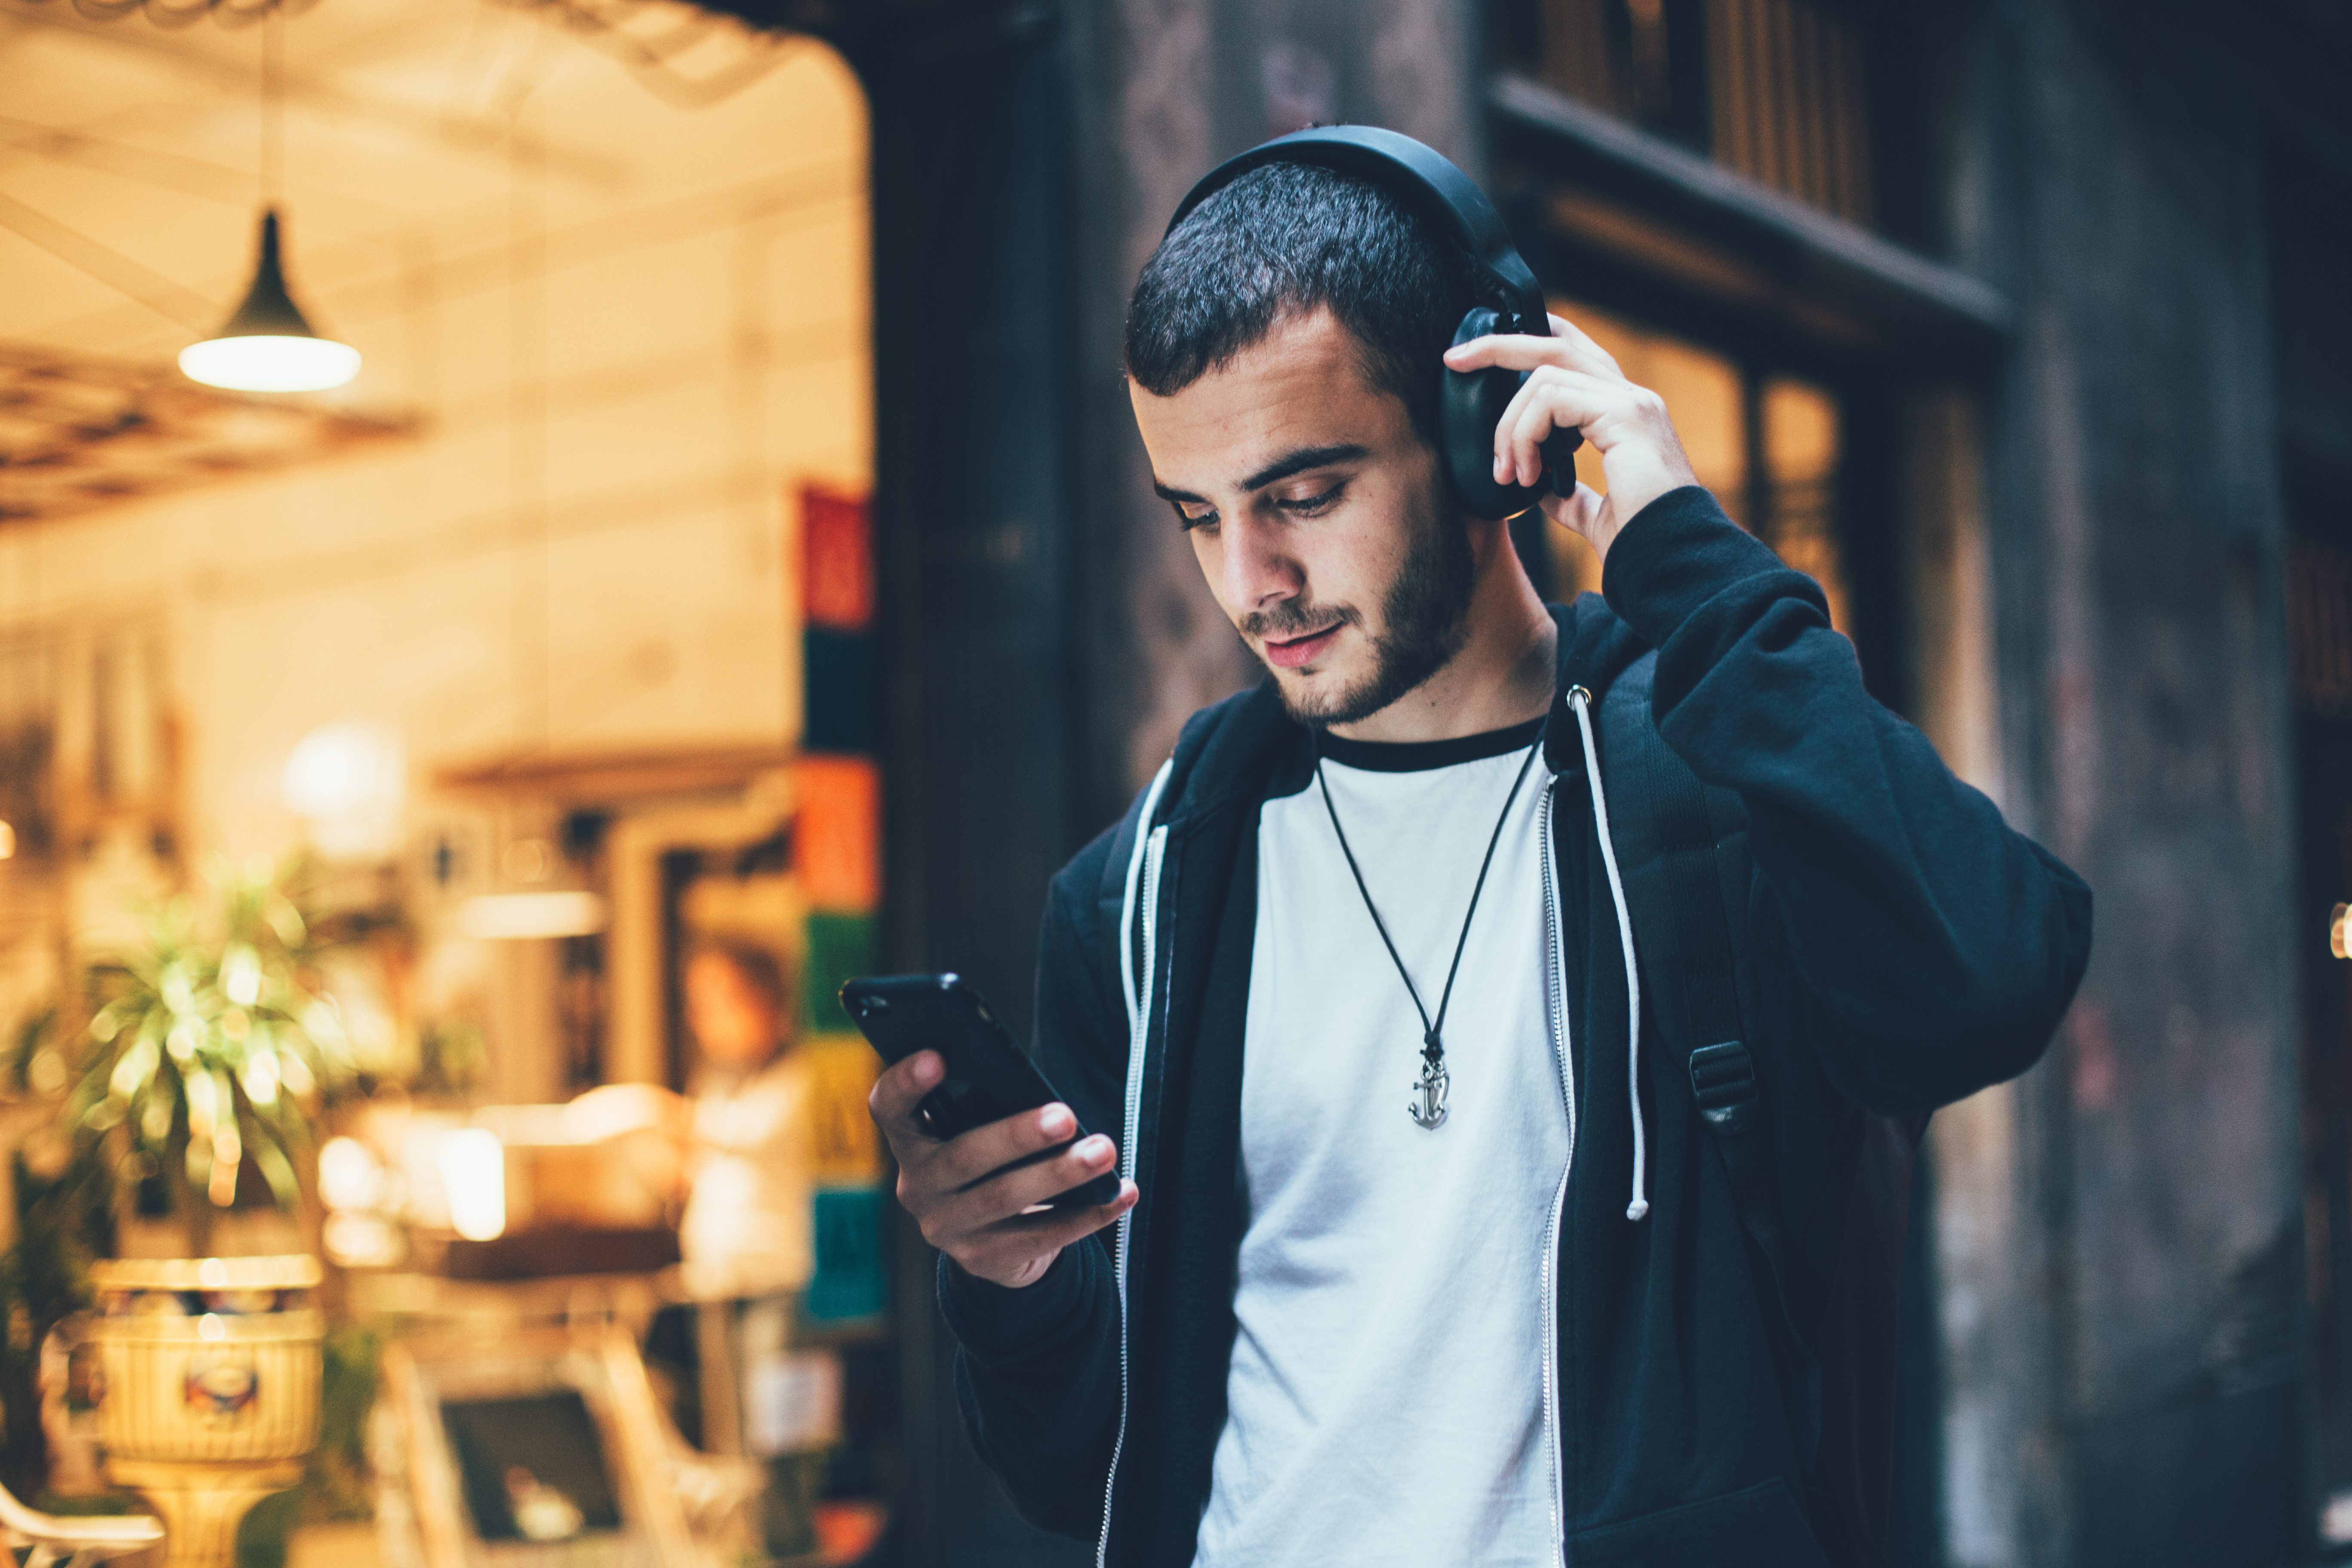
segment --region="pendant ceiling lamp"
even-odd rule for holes
[[[254,279],[242,303],[216,333],[181,351],[178,364],[194,381],[234,390],[271,393],[321,391],[347,384],[358,374],[362,357],[356,349],[317,332],[292,299],[284,274],[278,212],[275,202],[282,148],[281,12],[273,7],[265,22],[262,174],[263,200],[257,262]]]

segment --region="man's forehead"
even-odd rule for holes
[[[1265,333],[1206,373],[1185,390],[1216,386],[1234,387],[1255,382],[1318,382],[1327,395],[1378,395],[1367,372],[1362,342],[1326,307],[1288,314],[1277,319]]]
[[[1282,322],[1231,361],[1164,398],[1129,383],[1136,416],[1162,489],[1237,485],[1301,450],[1348,447],[1361,451],[1388,435],[1389,425],[1404,420],[1402,404],[1370,382],[1354,337],[1326,310]]]

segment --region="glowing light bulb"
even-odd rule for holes
[[[378,1207],[384,1194],[384,1175],[380,1163],[367,1146],[352,1138],[340,1136],[331,1139],[320,1148],[318,1160],[320,1196],[328,1208],[338,1211],[365,1211]]]
[[[177,357],[180,367],[191,379],[225,389],[268,393],[322,391],[343,385],[358,375],[362,358],[355,348],[326,339],[302,336],[253,335],[209,339],[185,347]]]
[[[495,1133],[485,1129],[457,1129],[443,1134],[436,1148],[436,1161],[447,1202],[452,1228],[463,1238],[478,1241],[493,1240],[504,1233],[507,1224],[503,1146]]]

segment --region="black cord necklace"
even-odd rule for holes
[[[1485,854],[1447,975],[1437,1015],[1433,1021],[1378,911],[1342,828],[1323,771],[1323,760],[1318,751],[1316,768],[1318,783],[1338,840],[1365,906],[1424,1026],[1422,1068],[1408,1112],[1423,1129],[1436,1130],[1446,1119],[1450,1076],[1444,1065],[1442,1029],[1475,913],[1510,808],[1542,742],[1539,736],[1525,755],[1502,807]]]

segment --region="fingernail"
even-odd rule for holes
[[[1076,1147],[1076,1152],[1080,1158],[1089,1163],[1096,1163],[1108,1158],[1111,1151],[1110,1142],[1106,1136],[1097,1135],[1082,1141]]]
[[[1060,1104],[1046,1107],[1040,1114],[1039,1124],[1041,1131],[1051,1137],[1066,1136],[1074,1130],[1075,1120],[1067,1109]]]
[[[944,1069],[941,1058],[934,1053],[923,1052],[915,1058],[911,1069],[912,1075],[919,1084],[929,1084],[940,1077]]]

